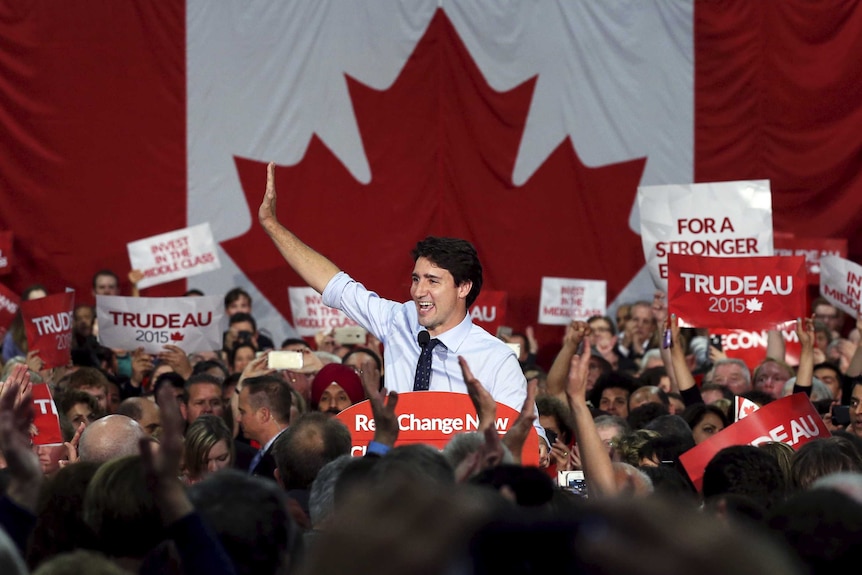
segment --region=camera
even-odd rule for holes
[[[833,405],[831,415],[832,413],[832,421],[833,425],[847,427],[850,423],[850,417],[849,406],[845,405]]]
[[[709,346],[714,347],[720,351],[723,349],[722,344],[722,335],[709,335]]]
[[[558,471],[558,483],[559,487],[568,491],[578,496],[586,498],[588,495],[587,483],[583,471],[579,470],[574,471]]]

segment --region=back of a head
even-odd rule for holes
[[[275,459],[281,481],[286,489],[309,489],[312,483],[323,466],[342,455],[350,453],[352,440],[349,430],[341,421],[321,412],[309,412],[298,417],[294,423],[278,436],[273,445],[272,453]]]
[[[618,495],[623,496],[643,496],[648,495],[654,492],[654,488],[651,478],[639,468],[637,466],[624,462],[613,462],[613,469],[616,485],[618,489]]]
[[[505,487],[515,497],[515,501],[519,506],[530,507],[542,506],[550,503],[557,488],[553,480],[542,470],[536,467],[519,465],[510,463],[504,463],[483,470],[470,479],[470,483],[474,485],[482,485],[492,487],[498,491]]]
[[[485,443],[484,433],[480,432],[471,431],[453,434],[442,450],[442,453],[454,470],[470,455],[482,447]],[[503,457],[501,463],[514,463],[514,459],[509,449],[503,445]]]
[[[92,532],[83,519],[83,507],[87,487],[101,464],[97,462],[78,461],[73,465],[68,465],[60,469],[43,483],[36,512],[36,523],[31,533],[26,560],[32,569],[53,555],[83,547],[88,549],[94,545]]]
[[[88,485],[84,501],[83,512],[84,521],[94,533],[99,550],[111,557],[141,559],[162,540],[164,531],[161,516],[146,481],[140,456],[129,456],[110,460],[99,467]]]
[[[6,533],[5,529],[0,529],[0,573],[11,575],[28,575],[29,572],[25,563],[19,552],[15,542]]]
[[[691,429],[688,424],[682,416],[675,414],[664,414],[657,417],[645,424],[644,429],[656,431],[663,436],[669,436],[676,435],[694,441]]]
[[[774,507],[767,516],[766,523],[776,536],[787,542],[788,546],[802,561],[813,575],[828,575],[845,570],[846,566],[854,564],[862,545],[862,505],[843,493],[828,489],[814,489],[796,493]]]
[[[105,462],[111,459],[139,454],[139,440],[146,436],[145,431],[136,421],[125,415],[112,414],[101,418],[87,425],[79,440],[78,453],[80,461],[88,461]]]
[[[791,460],[790,471],[792,487],[801,490],[808,489],[813,482],[820,477],[837,472],[862,472],[862,460],[851,442],[842,437],[826,437],[813,440],[799,447]]]
[[[388,452],[372,469],[370,476],[373,481],[396,476],[402,476],[411,481],[429,481],[437,484],[448,485],[454,485],[455,481],[454,470],[447,460],[439,450],[429,445],[417,443],[397,446]]]
[[[350,454],[345,454],[324,465],[318,473],[311,486],[308,506],[310,520],[314,529],[319,529],[323,527],[335,508],[335,486],[342,472],[355,458]]]
[[[275,574],[284,573],[296,535],[295,526],[288,512],[288,499],[286,493],[271,481],[252,476],[235,469],[225,469],[188,488],[188,495],[195,508],[216,533],[240,575]]]
[[[652,402],[648,402],[630,410],[626,420],[632,429],[640,429],[645,428],[658,417],[669,415],[669,410],[667,406],[662,404]]]
[[[727,493],[744,495],[750,497],[767,510],[784,498],[787,486],[783,473],[776,458],[755,446],[747,445],[737,445],[724,448],[714,455],[705,468],[703,477],[702,492],[704,499]]]
[[[103,554],[86,549],[78,549],[59,554],[42,563],[33,571],[31,575],[79,575],[83,573],[90,575],[130,575],[129,571]],[[7,571],[1,571],[4,575]]]

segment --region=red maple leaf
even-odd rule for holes
[[[373,90],[348,77],[348,84],[372,177],[368,185],[358,183],[316,136],[312,138],[304,158],[296,165],[277,168],[278,218],[300,238],[381,296],[400,301],[408,299],[412,264],[409,252],[418,240],[428,235],[460,236],[473,242],[483,263],[485,288],[508,291],[508,325],[524,326],[536,324],[542,276],[607,280],[609,302],[644,264],[640,238],[629,229],[628,217],[646,160],[642,159],[590,169],[581,163],[569,139],[563,142],[527,182],[518,188],[510,182],[534,89],[535,78],[504,93],[494,91],[485,81],[445,14],[439,10],[394,84],[385,91]],[[287,287],[306,285],[285,262],[255,220],[265,184],[265,159],[234,159],[254,223],[245,235],[222,243],[225,250],[285,317],[291,318]],[[558,343],[560,327],[539,326],[536,337]]]
[[[184,335],[180,332],[175,332],[169,335],[172,342],[180,342],[184,340]]]

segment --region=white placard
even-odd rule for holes
[[[772,206],[769,180],[757,180],[676,185],[639,186],[637,198],[640,212],[641,236],[645,258],[655,287],[667,293],[667,253],[720,257],[773,256]]]
[[[166,344],[176,345],[188,353],[218,350],[222,348],[224,308],[223,297],[218,296],[146,298],[97,295],[96,300],[100,344],[110,348],[133,350],[142,346],[147,353],[155,354],[163,350]]]
[[[127,244],[127,248],[132,269],[142,270],[144,277],[138,284],[139,289],[197,275],[209,271],[221,268],[216,246],[209,223],[204,223],[198,225],[138,240]]]
[[[288,292],[294,327],[301,337],[313,336],[321,331],[346,326],[355,326],[359,325],[345,315],[342,311],[326,306],[322,301],[322,296],[311,287],[289,287]]]
[[[820,294],[830,302],[855,318],[862,306],[862,266],[838,256],[823,256],[820,260]]]
[[[575,279],[544,277],[542,283],[538,323],[549,325],[567,325],[574,320],[583,321],[594,315],[606,315],[606,282],[602,280]]]

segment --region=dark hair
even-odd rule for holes
[[[604,389],[617,388],[627,391],[630,396],[637,386],[635,378],[628,374],[620,372],[611,371],[611,372],[601,374],[590,392],[589,399],[594,406],[599,406]],[[591,360],[597,356],[591,356]]]
[[[246,347],[252,349],[256,353],[258,352],[258,348],[253,343],[249,341],[242,340],[236,342],[233,346],[228,352],[228,362],[231,368],[234,369],[235,359],[236,361],[236,355],[239,349]]]
[[[242,312],[238,312],[229,317],[229,325],[241,322],[247,322],[251,323],[252,327],[255,332],[257,331],[257,325],[256,321],[252,315],[248,313]]]
[[[560,440],[567,445],[570,444],[573,438],[573,425],[571,413],[568,407],[559,398],[547,395],[541,395],[536,398],[536,407],[539,416],[549,416],[555,419],[560,430]]]
[[[283,348],[288,345],[299,344],[311,349],[311,347],[307,341],[301,338],[288,337],[282,341],[280,347]]]
[[[448,271],[453,277],[456,287],[466,282],[472,282],[472,287],[466,299],[466,305],[468,309],[479,295],[483,282],[483,270],[474,246],[466,240],[454,238],[428,236],[423,240],[419,241],[411,252],[414,262],[423,257],[439,267]]]
[[[203,291],[199,289],[195,288],[190,288],[192,289],[187,290],[183,295],[187,297],[190,296],[203,296],[205,295]]]
[[[252,303],[252,299],[249,293],[244,289],[240,287],[235,287],[230,290],[225,294],[224,299],[224,304],[225,310],[234,302],[243,297],[248,299],[250,307]]]
[[[704,469],[702,488],[702,493],[705,500],[724,494],[735,494],[750,497],[766,510],[784,499],[787,487],[785,477],[776,457],[752,445],[735,445],[723,448],[713,456]]]
[[[205,373],[192,374],[185,382],[182,398],[182,402],[187,404],[189,399],[189,390],[194,385],[203,383],[216,386],[220,391],[222,388],[222,380],[211,374],[203,372]]]
[[[188,495],[195,508],[218,536],[239,575],[248,575],[260,573],[283,573],[292,553],[298,528],[288,513],[289,505],[288,496],[275,482],[249,475],[236,469],[225,469],[188,488]]]
[[[696,403],[686,406],[681,415],[688,425],[692,429],[702,421],[707,414],[711,413],[718,417],[722,423],[726,428],[730,423],[725,412],[719,407],[713,404]]]
[[[32,293],[36,291],[44,291],[47,295],[48,291],[43,284],[36,283],[29,286],[22,292],[21,299],[23,301],[27,301]]]
[[[598,315],[594,315],[589,317],[586,321],[587,325],[597,320],[601,320],[605,321],[608,325],[610,329],[612,335],[617,335],[617,328],[613,319],[608,316]]]
[[[273,445],[272,452],[282,481],[286,489],[310,489],[312,483],[323,466],[339,457],[350,453],[352,442],[350,432],[344,423],[322,412],[310,412],[301,415],[282,433],[278,436]]]
[[[243,391],[248,390],[249,401],[255,408],[267,405],[272,413],[274,418],[277,422],[285,424],[289,422],[292,402],[291,387],[284,379],[277,375],[269,374],[260,376],[248,378],[243,382]]]
[[[225,379],[230,375],[228,370],[222,362],[217,360],[204,360],[196,363],[193,368],[192,375],[195,375],[201,373],[205,373],[214,368],[221,370]]]
[[[97,279],[102,276],[107,276],[111,277],[115,279],[119,286],[120,281],[118,275],[110,269],[103,269],[98,271],[93,275],[92,280],[92,289],[96,289]]]
[[[368,348],[364,347],[354,347],[346,354],[342,358],[341,362],[344,363],[352,356],[359,353],[364,353],[372,357],[378,370],[382,370],[383,366],[382,361],[379,355],[374,351]]]
[[[152,386],[153,393],[157,399],[158,397],[159,391],[164,385],[169,385],[176,389],[184,390],[185,386],[185,378],[175,372],[171,371],[160,374],[153,383]]]
[[[651,422],[660,416],[669,414],[669,409],[667,405],[650,401],[630,410],[626,419],[631,429],[643,429]]]

